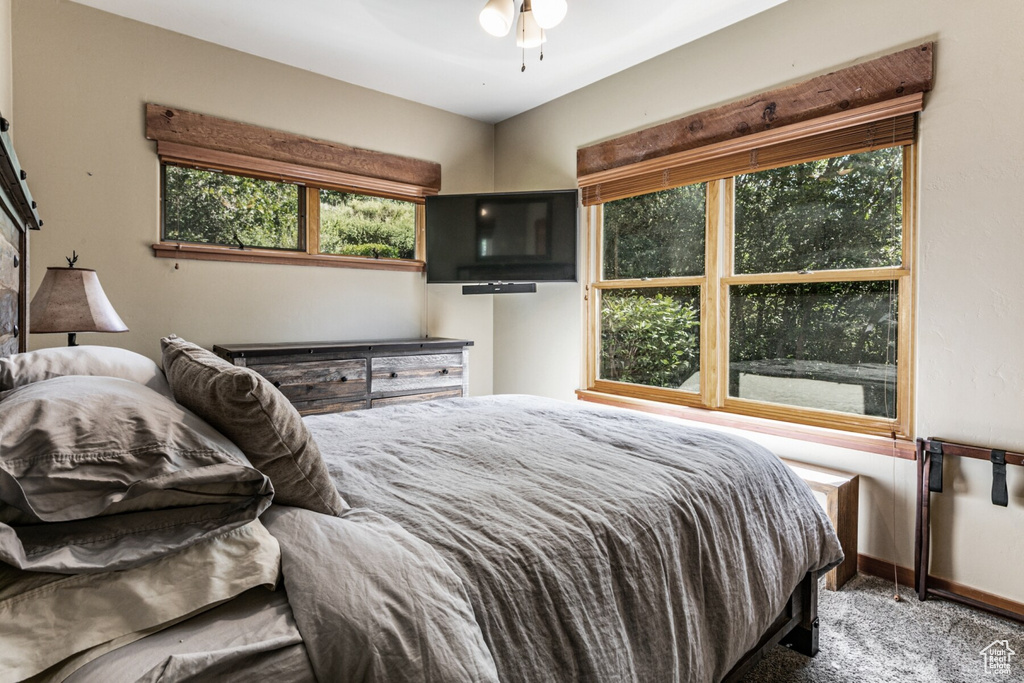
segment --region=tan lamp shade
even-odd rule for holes
[[[120,332],[127,332],[128,328],[115,311],[105,294],[95,270],[71,267],[48,267],[40,288],[33,298],[30,309],[30,331],[35,333]]]

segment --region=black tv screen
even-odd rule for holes
[[[577,281],[577,190],[432,196],[426,198],[426,251],[427,281],[431,283],[457,283]]]

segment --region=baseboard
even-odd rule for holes
[[[862,554],[858,554],[858,571],[865,574],[891,581],[894,577],[893,563]],[[901,566],[896,568],[896,573],[897,579],[900,585],[910,588],[914,588],[914,570]]]
[[[1018,620],[1024,620],[1024,604],[929,574],[928,581],[929,588],[948,593],[1015,616]],[[858,558],[858,570],[865,574],[892,581],[894,574],[893,563],[866,555],[860,554]],[[914,589],[914,571],[906,567],[896,567],[896,574],[899,584]]]

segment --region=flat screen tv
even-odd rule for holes
[[[427,281],[431,283],[577,282],[577,189],[552,191],[431,196],[426,198],[426,247]]]

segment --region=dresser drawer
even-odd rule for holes
[[[265,363],[251,366],[252,369],[262,375],[275,386],[292,402],[296,404],[327,399],[355,399],[365,396],[367,389],[366,358],[346,360],[310,361],[291,363]]]
[[[463,379],[463,355],[459,353],[447,353],[445,354],[432,354],[376,357],[372,359],[372,376],[371,387],[373,394],[420,391],[453,387],[461,387]]]
[[[383,398],[372,399],[371,403],[371,407],[376,408],[392,405],[404,404],[421,402],[447,398],[455,398],[463,396],[461,388],[449,388],[431,392],[410,394]]]
[[[369,407],[366,398],[359,398],[352,400],[348,400],[336,398],[330,398],[326,399],[322,399],[303,401],[291,401],[299,413],[304,416],[308,415],[344,412],[355,410],[362,410]]]

